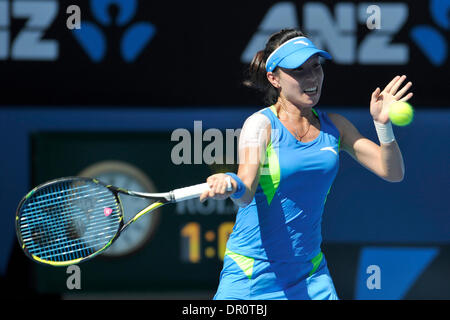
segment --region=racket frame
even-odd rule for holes
[[[152,211],[170,202],[172,202],[170,192],[164,193],[145,193],[127,190],[103,183],[97,179],[85,177],[75,177],[71,176],[51,180],[35,187],[22,198],[16,211],[15,225],[16,229],[16,234],[20,245],[25,254],[31,259],[41,264],[59,267],[60,266],[67,266],[80,263],[93,258],[101,253],[111,246],[124,230],[143,215]],[[114,196],[116,201],[120,208],[119,219],[119,225],[115,234],[105,246],[89,255],[88,256],[66,261],[56,261],[46,260],[30,253],[24,242],[20,228],[20,220],[21,210],[26,201],[36,192],[53,184],[59,183],[69,181],[74,181],[93,182],[110,190]],[[124,224],[124,212],[123,205],[119,197],[120,193],[132,196],[152,199],[157,201],[144,208],[131,219]]]

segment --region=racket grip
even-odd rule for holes
[[[199,197],[202,193],[210,189],[209,184],[207,183],[201,183],[203,184],[199,184],[187,187],[176,189],[171,192],[172,196],[172,198],[171,196],[173,202],[178,202],[190,199]],[[230,182],[230,177],[227,177],[226,180],[227,182],[227,186],[226,191],[231,191],[232,189],[231,180]]]
[[[172,191],[173,198],[173,202],[178,202],[190,199],[199,197],[203,192],[209,190],[209,186],[208,183],[202,183],[204,184],[199,184],[187,187],[176,189]]]

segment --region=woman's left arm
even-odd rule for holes
[[[341,149],[344,150],[363,166],[385,180],[391,182],[399,182],[403,180],[404,174],[404,167],[403,158],[399,147],[396,141],[385,142],[378,145],[370,140],[361,135],[354,125],[347,118],[335,113],[328,113],[331,119],[339,130],[341,135]],[[372,94],[370,108],[370,112],[377,125],[385,129],[389,132],[391,125],[389,118],[389,108],[392,103],[398,101],[407,101],[412,97],[412,93],[405,94],[412,85],[409,81],[401,90],[397,90],[406,78],[406,76],[397,76],[387,85],[382,92],[378,87]]]

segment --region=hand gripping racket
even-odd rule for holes
[[[67,177],[50,181],[38,186],[31,191],[21,200],[16,213],[16,231],[19,242],[26,255],[34,261],[53,266],[65,266],[79,263],[95,257],[109,247],[127,227],[142,216],[168,203],[174,203],[198,197],[209,188],[207,183],[200,184],[174,190],[164,193],[146,193],[130,191],[110,185],[106,185],[95,179],[76,177]],[[123,209],[118,193],[155,200],[155,202],[138,212],[132,219],[125,223],[123,216]],[[231,183],[228,178],[227,192],[232,190]]]

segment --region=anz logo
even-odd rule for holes
[[[17,60],[54,61],[59,58],[59,42],[55,39],[48,39],[43,36],[54,22],[58,15],[60,9],[58,0],[0,0],[0,60]],[[132,21],[136,14],[138,7],[137,0],[90,0],[89,7],[95,22],[82,20],[81,28],[70,31],[92,62],[98,63],[104,59],[111,43],[107,43],[106,31],[108,27],[118,27],[124,29],[120,42],[120,54],[123,60],[128,63],[135,61],[150,42],[156,33],[156,28],[151,23],[143,21],[136,22]],[[12,39],[11,24],[12,19],[26,20],[23,28]],[[119,10],[114,22],[109,14],[109,10],[113,4]]]
[[[101,27],[111,27],[114,23],[116,27],[127,27],[124,32],[120,41],[120,53],[123,60],[129,63],[134,61],[138,58],[142,51],[155,35],[156,29],[153,24],[143,21],[130,23],[135,15],[137,10],[137,0],[91,0],[90,3],[91,12],[97,22],[83,21],[81,29],[76,29],[72,31],[76,39],[89,57],[94,62],[101,62],[104,58],[108,49],[105,33]],[[109,14],[109,9],[111,5],[115,5],[118,9],[117,20],[113,22]]]
[[[406,43],[393,42],[394,38],[406,24],[409,14],[409,8],[407,4],[402,2],[358,3],[345,2],[335,4],[333,9],[320,2],[305,2],[302,8],[302,29],[310,36],[317,46],[327,50],[333,57],[334,63],[344,65],[358,64],[365,65],[407,65],[410,61],[410,45]],[[429,0],[429,12],[435,25],[415,25],[408,32],[408,36],[414,44],[419,49],[432,65],[441,66],[446,63],[448,55],[447,42],[444,35],[450,28],[450,21],[449,16],[450,0]],[[299,28],[296,5],[292,2],[279,2],[272,6],[266,14],[259,27],[242,54],[241,59],[242,63],[250,63],[255,53],[263,48],[268,36],[284,28]],[[369,31],[362,40],[358,41],[357,32],[358,25],[365,25],[368,17],[367,8],[372,5],[377,5],[380,9],[381,24],[380,29]]]
[[[8,1],[10,0],[0,0],[0,60],[5,60],[9,59],[16,60],[45,60],[49,61],[56,60],[59,54],[59,46],[57,40],[43,39],[43,35],[56,18],[58,11],[58,1],[42,1],[36,0],[32,1],[18,0]],[[27,21],[15,38],[11,39],[10,27],[12,18],[19,19],[26,19]]]

